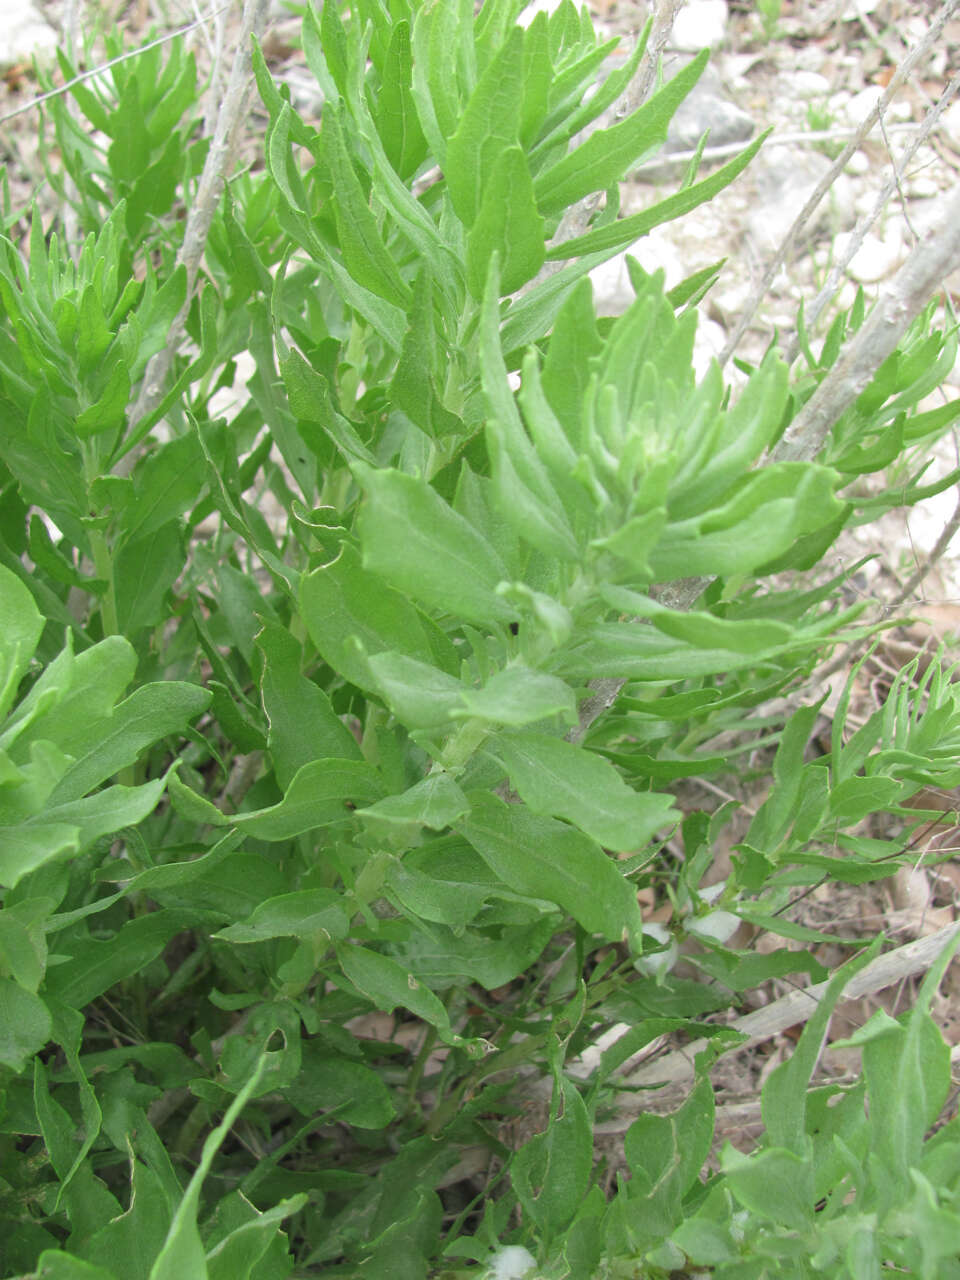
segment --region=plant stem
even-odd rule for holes
[[[442,759],[436,763],[432,772],[442,768],[455,776],[460,773],[484,740],[491,732],[490,726],[484,722],[476,719],[471,719],[464,722],[448,743],[443,752]]]
[[[119,633],[116,605],[113,560],[106,538],[101,531],[95,530],[90,532],[90,544],[96,577],[107,583],[107,589],[100,601],[100,610],[104,637]]]

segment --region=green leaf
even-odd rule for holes
[[[27,825],[23,824],[18,827],[0,827],[0,884],[12,889],[27,874],[48,862],[65,854],[78,852],[80,847],[79,832],[76,826],[38,821]]]
[[[398,175],[405,180],[413,176],[427,154],[427,143],[418,119],[411,89],[412,64],[410,24],[405,18],[393,26],[383,67],[377,117],[377,124],[387,157]]]
[[[541,500],[521,479],[513,463],[499,423],[490,417],[486,424],[486,434],[492,474],[491,490],[497,511],[527,543],[549,557],[576,564],[583,558],[583,552],[558,502]]]
[[[682,189],[635,214],[621,219],[547,249],[545,257],[549,260],[567,259],[610,248],[629,246],[657,226],[681,217],[712,199],[725,188],[745,169],[772,131],[768,129],[752,142],[735,158],[700,182]],[[715,274],[715,268],[708,268],[711,275]]]
[[[467,710],[456,713],[462,718],[470,717],[504,725],[521,726],[560,714],[569,725],[576,722],[576,703],[573,690],[559,678],[518,665],[513,665],[497,673],[480,690],[462,689],[461,700]]]
[[[517,143],[520,123],[519,105],[523,100],[523,30],[515,26],[483,73],[461,116],[456,131],[447,143],[444,170],[453,207],[461,221],[469,228],[473,225],[480,211],[482,199],[503,151]]]
[[[211,1169],[217,1152],[227,1137],[250,1097],[255,1095],[256,1088],[270,1061],[271,1053],[265,1050],[258,1059],[250,1076],[229,1107],[222,1123],[209,1134],[204,1144],[199,1163],[176,1210],[162,1247],[149,1273],[149,1280],[182,1280],[187,1276],[204,1277],[207,1272],[203,1247],[197,1225],[197,1214],[202,1186]]]
[[[52,1034],[52,1019],[46,1004],[34,993],[25,989],[9,977],[0,977],[0,1064],[18,1074],[26,1070],[28,1061],[46,1045]]]
[[[644,849],[660,828],[679,819],[670,796],[633,791],[607,760],[567,741],[531,731],[499,735],[486,747],[505,766],[512,786],[535,813],[568,819],[604,847],[620,852]]]
[[[548,1237],[559,1233],[570,1221],[580,1207],[588,1189],[593,1161],[592,1129],[586,1107],[575,1085],[566,1078],[561,1078],[562,1113],[552,1119],[544,1132],[534,1136],[516,1154],[510,1164],[511,1181],[524,1210]]]
[[[270,807],[237,815],[231,819],[220,817],[255,838],[271,842],[287,840],[311,830],[351,819],[353,808],[360,804],[374,802],[382,797],[384,788],[377,771],[362,760],[314,760],[297,771],[280,802]]]
[[[111,636],[74,656],[71,636],[68,632],[66,647],[46,668],[17,709],[2,739],[7,748],[29,725],[30,733],[11,753],[18,762],[25,763],[29,753],[28,740],[45,740],[59,748],[66,755],[76,757],[91,739],[91,727],[95,736],[110,716],[115,702],[132,679],[136,665],[136,654],[129,642],[118,636]]]
[[[526,157],[520,147],[514,145],[506,148],[497,159],[483,190],[478,215],[467,237],[467,280],[470,291],[477,300],[482,299],[489,263],[494,252],[500,254],[501,272],[500,288],[504,294],[512,293],[536,275],[544,261],[544,220],[538,212]]]
[[[591,933],[598,933],[610,941],[627,940],[638,953],[642,950],[642,922],[634,888],[621,874],[616,865],[592,840],[564,823],[535,815],[520,805],[507,805],[488,792],[470,793],[471,814],[456,826],[504,884],[519,893],[558,904]]]
[[[172,521],[142,538],[124,543],[114,559],[114,578],[118,628],[131,636],[144,627],[152,627],[165,620],[168,614],[165,604],[166,596],[184,567],[183,533],[178,521]]]
[[[51,804],[63,804],[80,797],[124,767],[135,762],[143,750],[169,734],[182,732],[190,721],[209,706],[211,696],[208,691],[184,682],[166,681],[142,686],[113,710],[106,723],[85,736],[75,761],[66,772],[51,797]]]
[[[429,606],[479,624],[517,620],[516,612],[496,591],[496,586],[508,576],[502,561],[486,538],[453,510],[425,481],[392,469],[376,470],[356,462],[353,469],[367,496],[359,517],[364,567],[374,570],[395,587]]]
[[[812,1164],[789,1150],[777,1147],[758,1151],[748,1156],[738,1152],[728,1141],[721,1154],[721,1164],[725,1182],[741,1205],[763,1221],[771,1222],[795,1232],[807,1232],[813,1227],[813,1199]]]
[[[300,607],[310,637],[321,656],[334,670],[361,688],[370,687],[370,672],[366,658],[388,651],[401,654],[426,666],[438,665],[448,669],[455,664],[450,644],[415,607],[383,578],[361,565],[359,554],[349,543],[343,543],[338,558],[302,577],[300,587]],[[355,636],[361,642],[361,650],[352,641]]]
[[[414,867],[398,861],[392,864],[387,875],[387,887],[406,908],[419,918],[461,929],[476,917],[487,900],[495,891],[491,886],[459,881],[441,879],[436,876],[425,874]],[[499,942],[493,942],[494,950]]]
[[[871,1160],[875,1162],[877,1189],[882,1204],[891,1209],[909,1194],[908,1172],[920,1162],[925,1133],[940,1115],[951,1085],[950,1051],[928,1009],[959,942],[956,936],[940,953],[926,977],[914,1006],[902,1021],[894,1021],[881,1010],[844,1044],[863,1047],[863,1072],[868,1085],[871,1126]]]
[[[624,1139],[624,1152],[631,1171],[630,1194],[618,1196],[619,1222],[627,1230],[636,1247],[641,1248],[665,1237],[679,1224],[682,1214],[681,1201],[695,1182],[710,1152],[713,1137],[715,1112],[712,1084],[702,1077],[679,1109],[668,1115],[642,1114],[628,1129]]]
[[[358,810],[359,814],[396,824],[416,823],[438,831],[450,826],[469,811],[469,801],[449,773],[441,771],[431,774],[401,794],[388,797],[372,806]]]
[[[752,572],[789,549],[798,538],[830,524],[844,512],[843,503],[836,497],[838,474],[827,468],[805,463],[775,463],[745,477],[729,500],[700,516],[668,525],[649,559],[658,582],[698,574],[728,575]]]
[[[260,1265],[274,1244],[281,1245],[281,1253],[286,1254],[285,1240],[279,1228],[284,1219],[300,1211],[309,1200],[306,1192],[281,1200],[262,1213],[248,1201],[243,1201],[248,1217],[208,1250],[206,1258],[208,1280],[267,1280]],[[217,1208],[218,1217],[223,1210],[225,1201],[221,1201]],[[237,1200],[243,1200],[242,1193],[236,1192]],[[208,1236],[206,1243],[211,1244]]]
[[[311,889],[293,892],[275,897],[261,904],[246,920],[223,929],[213,936],[230,942],[251,943],[278,937],[293,937],[309,941],[319,938],[325,941],[347,937],[350,917],[345,909],[343,896],[331,889]]]
[[[685,67],[646,102],[622,122],[607,129],[595,131],[583,144],[538,176],[535,186],[540,211],[546,216],[557,214],[592,192],[606,190],[621,180],[630,168],[648,155],[665,141],[668,126],[676,110],[697,82],[709,58],[709,50],[704,49]]]
[[[136,498],[124,508],[120,526],[124,540],[142,540],[188,511],[199,499],[205,487],[202,452],[199,440],[193,432],[169,441],[139,460],[132,477],[136,487]]]
[[[720,500],[747,471],[761,453],[774,439],[781,424],[788,397],[788,370],[772,348],[759,368],[755,371],[732,407],[724,413],[715,429],[703,431],[691,441],[671,484],[670,507],[671,520],[679,520],[716,509]],[[722,390],[718,371],[707,376],[715,383],[714,393],[717,398]]]
[[[806,1131],[807,1090],[818,1059],[833,1010],[849,980],[877,955],[882,939],[878,936],[871,945],[834,972],[810,1019],[806,1023],[798,1043],[789,1059],[770,1074],[762,1090],[762,1112],[771,1145],[780,1148],[798,1158],[806,1157],[809,1150],[809,1138]],[[812,1211],[812,1204],[804,1206],[801,1216],[806,1220]]]
[[[302,648],[288,630],[270,621],[265,620],[255,642],[265,657],[260,694],[269,725],[268,744],[279,785],[286,788],[300,767],[319,759],[361,759],[360,749],[354,737],[333,710],[329,698],[317,685],[302,674]],[[309,575],[301,584],[301,600],[308,591]]]
[[[13,572],[0,564],[0,715],[6,714],[15,698],[20,681],[29,666],[44,626],[44,622],[28,589]]]
[[[45,805],[36,823],[41,827],[51,822],[73,827],[77,831],[78,852],[87,848],[102,836],[142,822],[156,807],[164,790],[164,779],[158,779],[140,786],[110,786],[84,798],[57,805],[50,803]],[[33,827],[33,820],[28,820],[21,829],[28,832]]]
[[[44,1250],[38,1258],[36,1274],[46,1280],[118,1280],[116,1273],[99,1266],[86,1262],[70,1254],[56,1250]]]
[[[122,361],[118,361],[114,366],[106,385],[98,400],[80,413],[75,421],[75,431],[80,439],[86,440],[99,433],[116,430],[124,425],[126,408],[130,395],[130,379],[128,369]]]
[[[131,1159],[131,1186],[129,1207],[126,1212],[108,1222],[81,1246],[83,1255],[90,1263],[100,1266],[112,1265],[120,1267],[120,1280],[148,1280],[151,1267],[164,1240],[171,1218],[171,1211],[165,1191],[157,1174],[140,1160]]]
[[[108,939],[80,938],[63,947],[68,961],[47,970],[46,992],[65,1005],[80,1009],[90,1003],[116,983],[128,978],[149,964],[163,949],[175,934],[197,922],[197,912],[163,909],[128,921],[114,936]]]
[[[414,287],[413,300],[407,314],[407,327],[399,360],[390,385],[390,396],[416,426],[433,439],[462,430],[464,425],[457,416],[446,409],[437,390],[437,338],[433,279],[424,267],[418,274]]]
[[[333,402],[327,380],[309,365],[298,351],[292,350],[278,362],[293,413],[305,424],[317,424],[347,460],[356,459],[372,463],[376,460],[360,439],[354,425],[337,410]],[[300,430],[305,442],[312,448],[310,432],[301,426]]]
[[[437,996],[428,988],[421,985],[410,972],[388,956],[362,946],[341,944],[336,947],[337,958],[347,979],[377,1007],[385,1012],[391,1012],[399,1005],[437,1028],[446,1043],[463,1043],[452,1031],[447,1011]]]
[[[372,679],[368,677],[362,683],[376,688],[399,720],[410,728],[425,729],[449,726],[454,715],[462,707],[461,696],[463,685],[436,667],[394,652],[374,654],[367,660]]]
[[[78,328],[77,359],[79,371],[84,378],[89,378],[97,371],[101,361],[114,339],[114,335],[108,327],[102,303],[94,284],[88,284],[80,295],[78,315]]]
[[[445,164],[447,140],[456,128],[461,115],[456,60],[451,54],[456,47],[459,16],[454,2],[418,6],[412,34],[413,58],[412,89],[418,117],[431,150],[441,165]]]
[[[187,288],[186,268],[181,264],[175,268],[159,290],[152,294],[149,302],[143,302],[136,313],[136,319],[140,334],[140,340],[135,361],[130,371],[131,382],[135,381],[142,373],[149,359],[166,345],[172,325],[185,304]],[[215,296],[211,290],[211,303]]]
[[[290,1103],[307,1117],[330,1111],[339,1122],[367,1129],[380,1129],[386,1127],[397,1112],[389,1092],[377,1072],[359,1062],[327,1052],[321,1044],[307,1040],[302,1047],[302,1071],[285,1093]]]
[[[434,981],[446,987],[451,981],[477,982],[489,992],[511,982],[534,964],[554,935],[558,924],[558,912],[549,910],[531,924],[500,926],[493,932],[464,929],[462,924],[433,923],[429,937],[422,933],[412,940],[403,953],[411,967],[426,981]],[[455,922],[458,912],[448,886],[440,892],[417,894],[406,886],[403,893],[395,889],[395,896],[403,904],[420,915],[419,907],[408,906],[410,902],[428,903],[435,915],[441,912]],[[489,913],[497,912],[493,904],[484,909]],[[464,906],[461,902],[458,914],[463,914]],[[424,919],[433,918],[424,912]]]
[[[364,195],[345,142],[343,124],[343,109],[338,103],[328,103],[323,113],[321,131],[324,157],[328,164],[334,191],[334,208],[339,242],[345,266],[357,283],[394,305],[405,309],[409,302],[410,292],[382,238],[375,218]]]

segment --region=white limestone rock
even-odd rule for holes
[[[0,68],[10,67],[29,60],[34,56],[41,58],[52,58],[59,42],[58,34],[29,0],[5,0],[0,28]]]
[[[672,48],[687,52],[696,52],[705,47],[714,47],[723,41],[729,14],[726,0],[688,0],[687,4],[678,13],[674,22],[669,43]]]

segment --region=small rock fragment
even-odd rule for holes
[[[728,18],[727,0],[688,0],[687,4],[678,13],[674,22],[669,43],[672,48],[689,52],[696,52],[703,48],[716,46],[723,41]]]
[[[865,237],[863,243],[848,266],[848,272],[856,281],[865,284],[878,282],[890,276],[899,265],[904,255],[903,237],[898,225],[891,222],[886,228],[882,237],[869,233]],[[835,248],[838,255],[843,253],[846,236],[838,236]]]
[[[33,56],[52,57],[59,41],[58,34],[29,0],[5,0],[3,22],[0,26],[0,69],[30,60]]]
[[[784,147],[765,155],[761,152],[750,171],[754,180],[755,199],[746,218],[747,229],[763,250],[779,247],[798,214],[830,166],[829,159],[817,152]],[[829,207],[822,201],[805,229],[805,234],[811,234],[820,221],[829,215]]]

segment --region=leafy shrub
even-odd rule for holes
[[[302,45],[325,102],[319,127],[298,114],[254,47],[256,82],[269,116],[264,159],[230,182],[210,225],[199,291],[185,262],[181,210],[197,199],[196,70],[177,45],[134,56],[73,95],[93,134],[53,98],[50,173],[84,236],[74,255],[35,210],[25,251],[5,237],[0,258],[2,459],[0,878],[0,1202],[5,1272],[75,1280],[450,1275],[639,1276],[709,1268],[722,1277],[875,1275],[886,1262],[931,1278],[957,1267],[956,1121],[924,1140],[945,1099],[950,1058],[928,1013],[941,962],[907,1019],[875,1018],[852,1039],[865,1047],[862,1082],[808,1090],[830,1008],[869,951],[838,971],[792,1058],[766,1082],[762,1144],[704,1176],[714,1129],[710,1062],[738,1033],[703,1020],[773,976],[825,973],[811,953],[783,948],[764,955],[727,945],[737,922],[816,943],[784,914],[799,886],[878,879],[908,860],[909,798],[928,785],[957,785],[958,698],[939,664],[900,675],[883,709],[848,738],[842,700],[829,754],[806,757],[819,701],[770,722],[755,712],[776,695],[795,694],[828,647],[872,631],[818,568],[843,529],[956,482],[922,483],[930,446],[958,413],[915,409],[955,359],[957,341],[924,312],[809,463],[778,457],[780,438],[866,319],[862,297],[794,373],[771,351],[734,395],[715,364],[698,384],[691,365],[698,304],[716,269],[673,288],[629,262],[636,301],[616,320],[596,317],[587,273],[651,228],[709,199],[740,173],[762,142],[644,212],[618,219],[617,182],[655,148],[705,64],[700,56],[621,120],[589,133],[634,77],[645,44],[587,95],[611,48],[569,2],[521,30],[514,3],[488,2],[474,18],[472,4],[306,9]],[[670,1116],[643,1111],[623,1143],[628,1174],[607,1197],[593,1157],[593,1121],[616,1101],[617,1067],[669,1030],[714,1036],[686,1102]],[[731,811],[680,813],[671,783],[732,770],[759,741],[772,748],[771,786],[719,891],[702,887]],[[636,891],[652,885],[677,906],[667,939],[644,925]],[[584,1084],[564,1069],[606,1030],[630,1025]],[[187,332],[166,386],[152,387],[150,369],[182,316]],[[555,240],[568,207],[606,193],[583,235]],[[504,1122],[541,1101],[543,1126],[511,1151]],[[690,937],[705,983],[672,972],[673,951]],[[859,823],[881,811],[906,835],[864,840]],[[220,410],[247,352],[254,362],[239,409]],[[663,852],[675,831],[686,854],[679,865]]]

